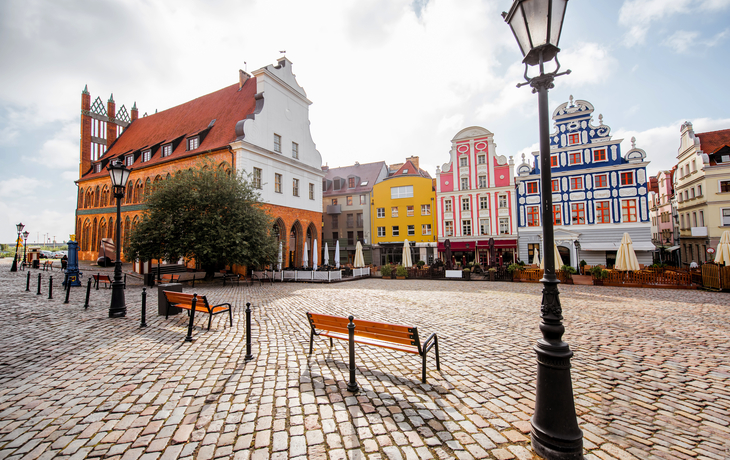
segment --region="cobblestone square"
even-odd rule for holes
[[[42,272],[42,294],[37,296],[37,270],[32,272],[30,292],[25,292],[26,272],[10,273],[7,263],[0,266],[3,320],[0,338],[0,459],[70,458],[159,459],[190,458],[283,459],[287,458],[356,459],[417,459],[446,458],[533,459],[528,424],[533,410],[536,363],[532,348],[540,335],[538,327],[541,284],[517,283],[370,279],[334,284],[284,284],[223,287],[221,283],[186,285],[183,291],[207,296],[211,302],[231,302],[234,306],[232,328],[226,315],[217,315],[209,332],[206,315],[196,316],[194,342],[185,343],[187,315],[157,316],[157,288],[147,289],[147,328],[139,329],[142,283],[130,278],[126,292],[127,318],[108,319],[110,289],[92,290],[89,310],[83,308],[86,286],[72,289],[70,303],[65,305],[60,272]],[[730,294],[695,291],[639,289],[560,285],[567,340],[574,352],[572,373],[574,393],[587,459],[730,459]],[[358,394],[347,392],[347,343],[315,338],[315,352],[309,357],[308,311],[417,326],[422,336],[438,333],[442,372],[436,371],[432,354],[428,359],[428,384],[421,384],[419,356],[365,346],[357,346]],[[253,361],[245,362],[245,302],[253,304]],[[53,299],[48,300],[48,275],[54,275]],[[81,267],[87,276],[97,268]]]

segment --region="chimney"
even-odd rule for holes
[[[83,174],[91,168],[91,121],[90,110],[91,106],[90,99],[90,94],[88,90],[87,84],[82,92],[81,105],[81,133],[79,179]]]
[[[138,119],[138,109],[136,105],[136,100],[131,110],[131,121],[133,122]]]
[[[419,162],[419,157],[417,156],[411,156],[407,158],[407,161],[411,161],[414,165],[415,167],[420,169]]]
[[[117,130],[117,126],[115,122],[116,111],[115,110],[115,102],[113,98],[113,94],[111,94],[109,99],[107,103],[107,109],[109,120],[107,124],[106,146],[111,145],[116,139]]]
[[[243,70],[239,69],[239,91],[250,77],[250,74],[249,74]]]

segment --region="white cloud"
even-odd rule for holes
[[[588,42],[583,44],[578,48],[567,48],[561,52],[560,56],[561,66],[561,70],[570,69],[572,72],[569,77],[571,86],[591,85],[605,82],[610,80],[616,68],[618,68],[618,61],[611,53],[608,47],[597,43]]]
[[[664,44],[677,52],[683,53],[690,49],[694,48],[696,40],[700,36],[699,32],[679,30],[672,34],[672,35],[665,39]]]
[[[73,121],[65,124],[56,132],[52,138],[44,142],[38,154],[29,157],[29,160],[43,165],[50,168],[59,169],[67,169],[78,168],[79,162],[79,132],[80,128],[77,121]]]
[[[0,197],[3,201],[35,195],[41,188],[48,188],[49,185],[40,180],[23,176],[18,177],[14,177],[6,180],[0,181]]]

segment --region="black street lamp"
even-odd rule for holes
[[[543,235],[546,249],[543,254],[545,269],[542,281],[544,286],[542,300],[540,329],[543,335],[534,348],[537,355],[537,375],[535,409],[531,422],[532,445],[536,453],[548,459],[583,459],[583,435],[577,423],[570,370],[570,359],[573,354],[568,344],[562,341],[564,327],[555,268],[554,245],[553,216],[551,183],[550,138],[548,104],[548,90],[554,87],[553,82],[555,77],[571,72],[558,73],[560,65],[557,59],[558,47],[563,21],[568,0],[515,0],[508,13],[503,13],[503,17],[510,26],[524,56],[526,82],[518,84],[518,87],[529,84],[538,95],[539,115],[541,190],[543,225]],[[556,63],[556,69],[552,72],[545,73],[543,64],[553,59]],[[531,78],[527,76],[529,66],[539,65],[539,75]]]
[[[23,264],[26,263],[27,259],[27,239],[29,235],[29,233],[30,232],[26,231],[22,233],[24,240],[24,249]]]
[[[17,272],[17,262],[18,256],[17,258],[18,247],[21,235],[22,230],[23,232],[24,224],[20,223],[16,225],[17,233],[16,246],[14,258],[11,268],[10,272]]]
[[[109,164],[107,168],[110,176],[117,207],[116,228],[116,252],[114,278],[112,285],[112,293],[111,302],[109,310],[109,317],[113,318],[126,316],[126,306],[124,294],[124,285],[122,279],[122,264],[120,259],[121,245],[121,200],[124,196],[125,187],[131,171],[131,169],[127,169],[121,161],[115,160]]]

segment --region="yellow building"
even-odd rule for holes
[[[432,179],[429,174],[418,167],[418,157],[411,157],[396,169],[392,168],[387,178],[374,185],[371,203],[372,226],[371,231],[373,247],[373,263],[377,265],[394,262],[401,264],[404,240],[408,240],[411,251],[411,257],[414,264],[421,259],[428,264],[433,262],[437,247],[437,238],[434,205],[435,194]]]

